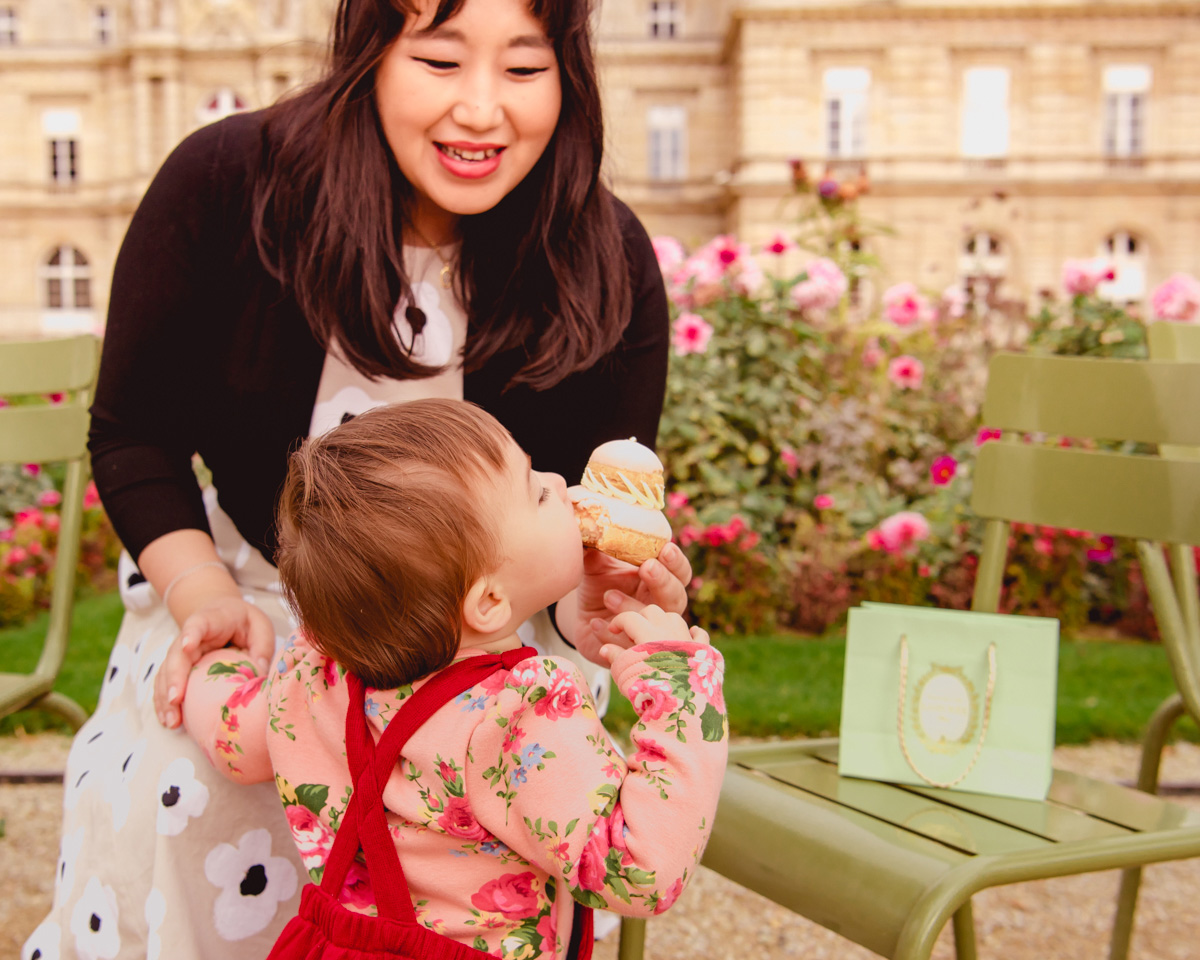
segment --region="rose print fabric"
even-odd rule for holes
[[[570,939],[574,901],[628,915],[653,915],[670,907],[695,871],[710,832],[728,751],[720,653],[710,646],[688,642],[639,645],[622,653],[613,666],[613,681],[632,701],[640,718],[632,731],[633,755],[623,760],[600,723],[589,689],[573,662],[554,657],[532,657],[494,674],[442,707],[411,737],[383,791],[389,826],[410,884],[418,919],[429,928],[508,960],[565,957]],[[185,699],[185,721],[216,769],[242,783],[273,776],[305,871],[318,883],[352,790],[343,742],[348,690],[342,671],[297,635],[288,640],[264,682],[232,650],[209,655],[194,672]],[[414,687],[368,691],[364,708],[377,737]],[[357,864],[348,877],[340,900],[351,909],[373,914],[375,901],[366,871]]]

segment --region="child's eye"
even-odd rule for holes
[[[550,495],[550,491],[548,487],[542,487],[541,490],[538,501],[539,504],[546,502]]]
[[[426,58],[414,57],[414,59],[431,67],[438,70],[446,70],[458,67],[457,63],[450,61],[443,61]]]

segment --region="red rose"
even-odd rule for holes
[[[484,912],[498,913],[507,918],[520,920],[535,915],[538,911],[538,898],[535,886],[536,875],[529,871],[519,874],[507,874],[487,882],[470,898],[474,906]]]
[[[605,861],[608,851],[608,845],[603,836],[607,831],[605,822],[601,821],[598,829],[592,831],[580,855],[578,870],[579,886],[586,890],[599,891],[603,889],[607,873]]]
[[[453,767],[444,761],[439,761],[439,772],[441,777],[445,782],[453,784],[457,779],[457,774]]]
[[[580,691],[569,674],[562,670],[555,670],[550,677],[550,685],[545,696],[534,705],[534,710],[537,715],[553,720],[570,717],[582,702]]]
[[[446,809],[438,819],[438,824],[449,835],[472,841],[482,841],[491,837],[488,831],[478,822],[465,798],[450,796],[447,801]]]

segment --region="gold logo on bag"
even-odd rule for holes
[[[962,668],[934,663],[915,685],[912,708],[913,727],[920,741],[930,752],[953,755],[974,741],[980,713],[978,692]]]

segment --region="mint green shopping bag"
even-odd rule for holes
[[[1049,788],[1054,737],[1059,623],[1053,619],[869,603],[850,611],[846,650],[839,752],[840,775],[1028,799],[1044,799]]]

